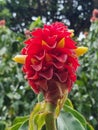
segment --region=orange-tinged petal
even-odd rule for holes
[[[31,60],[32,64],[38,63],[37,62],[37,60],[35,58],[31,58]]]
[[[27,55],[17,55],[12,59],[16,62],[19,63],[24,64],[26,59]]]
[[[47,45],[47,44],[43,39],[42,41],[42,45]]]
[[[75,49],[76,55],[79,56],[80,56],[84,54],[88,51],[88,48],[86,47],[77,47],[79,48]]]
[[[53,59],[49,56],[50,55],[46,53],[46,61],[48,62],[52,60]]]
[[[63,38],[58,42],[57,47],[58,48],[63,48],[65,45],[65,38]]]

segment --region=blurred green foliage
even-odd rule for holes
[[[8,20],[7,24],[10,24],[11,13],[9,9],[8,10],[6,0],[0,0],[0,19],[6,19],[7,22]]]
[[[24,115],[28,114],[31,110],[36,101],[35,95],[34,94],[30,87],[28,87],[28,85],[26,81],[24,79],[23,75],[21,71],[21,65],[18,64],[12,61],[12,59],[20,50],[23,46],[23,40],[25,39],[23,35],[19,33],[19,35],[17,32],[17,34],[13,32],[8,28],[5,26],[0,26],[0,119],[5,120],[9,120],[9,121],[13,119],[17,115]]]
[[[76,83],[73,88],[73,90],[70,95],[71,100],[72,100],[75,107],[78,111],[84,115],[89,122],[94,125],[96,130],[98,130],[98,21],[91,23],[91,25],[88,34],[85,38],[81,40],[80,45],[88,46],[89,50],[87,54],[84,56],[80,58],[80,64],[81,66],[78,71],[78,77]]]

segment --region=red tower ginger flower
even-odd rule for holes
[[[66,89],[69,91],[71,90],[73,84],[76,80],[76,71],[79,65],[78,60],[77,53],[77,51],[79,56],[80,55],[84,52],[81,52],[81,48],[78,48],[78,50],[76,44],[71,38],[73,31],[68,30],[67,25],[66,27],[63,23],[57,22],[54,23],[50,25],[44,25],[43,29],[39,28],[30,33],[33,36],[24,42],[26,46],[21,50],[22,55],[20,59],[17,55],[14,59],[14,60],[24,64],[23,66],[23,70],[30,85],[33,89],[35,93],[43,92],[46,100],[52,102],[60,98],[62,98],[63,94]],[[82,51],[86,52],[87,50],[87,48],[86,48]],[[52,100],[51,98],[52,96]]]

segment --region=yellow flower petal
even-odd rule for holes
[[[31,60],[32,64],[38,63],[37,62],[37,60],[35,58],[31,58]]]
[[[65,38],[63,38],[58,42],[57,47],[58,48],[63,48],[65,44]]]
[[[19,63],[24,64],[26,59],[27,55],[17,55],[12,59],[16,62]]]
[[[88,51],[88,48],[86,47],[77,47],[79,48],[75,49],[76,55],[79,56],[80,56],[84,54]]]
[[[71,33],[70,37],[73,37],[74,35],[74,31],[75,30],[71,29],[68,31]]]

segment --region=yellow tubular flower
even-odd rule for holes
[[[85,47],[81,46],[83,47],[77,47],[79,48],[75,49],[75,52],[77,56],[80,56],[84,54],[89,50],[87,49],[89,48]]]
[[[25,63],[25,58],[26,60],[27,55],[16,55],[13,59],[15,62],[23,64]],[[80,56],[84,54],[88,51],[88,48],[86,47],[78,47],[76,50],[75,48],[75,52],[77,56]]]
[[[16,62],[19,63],[24,64],[26,59],[27,55],[17,55],[12,59]]]

